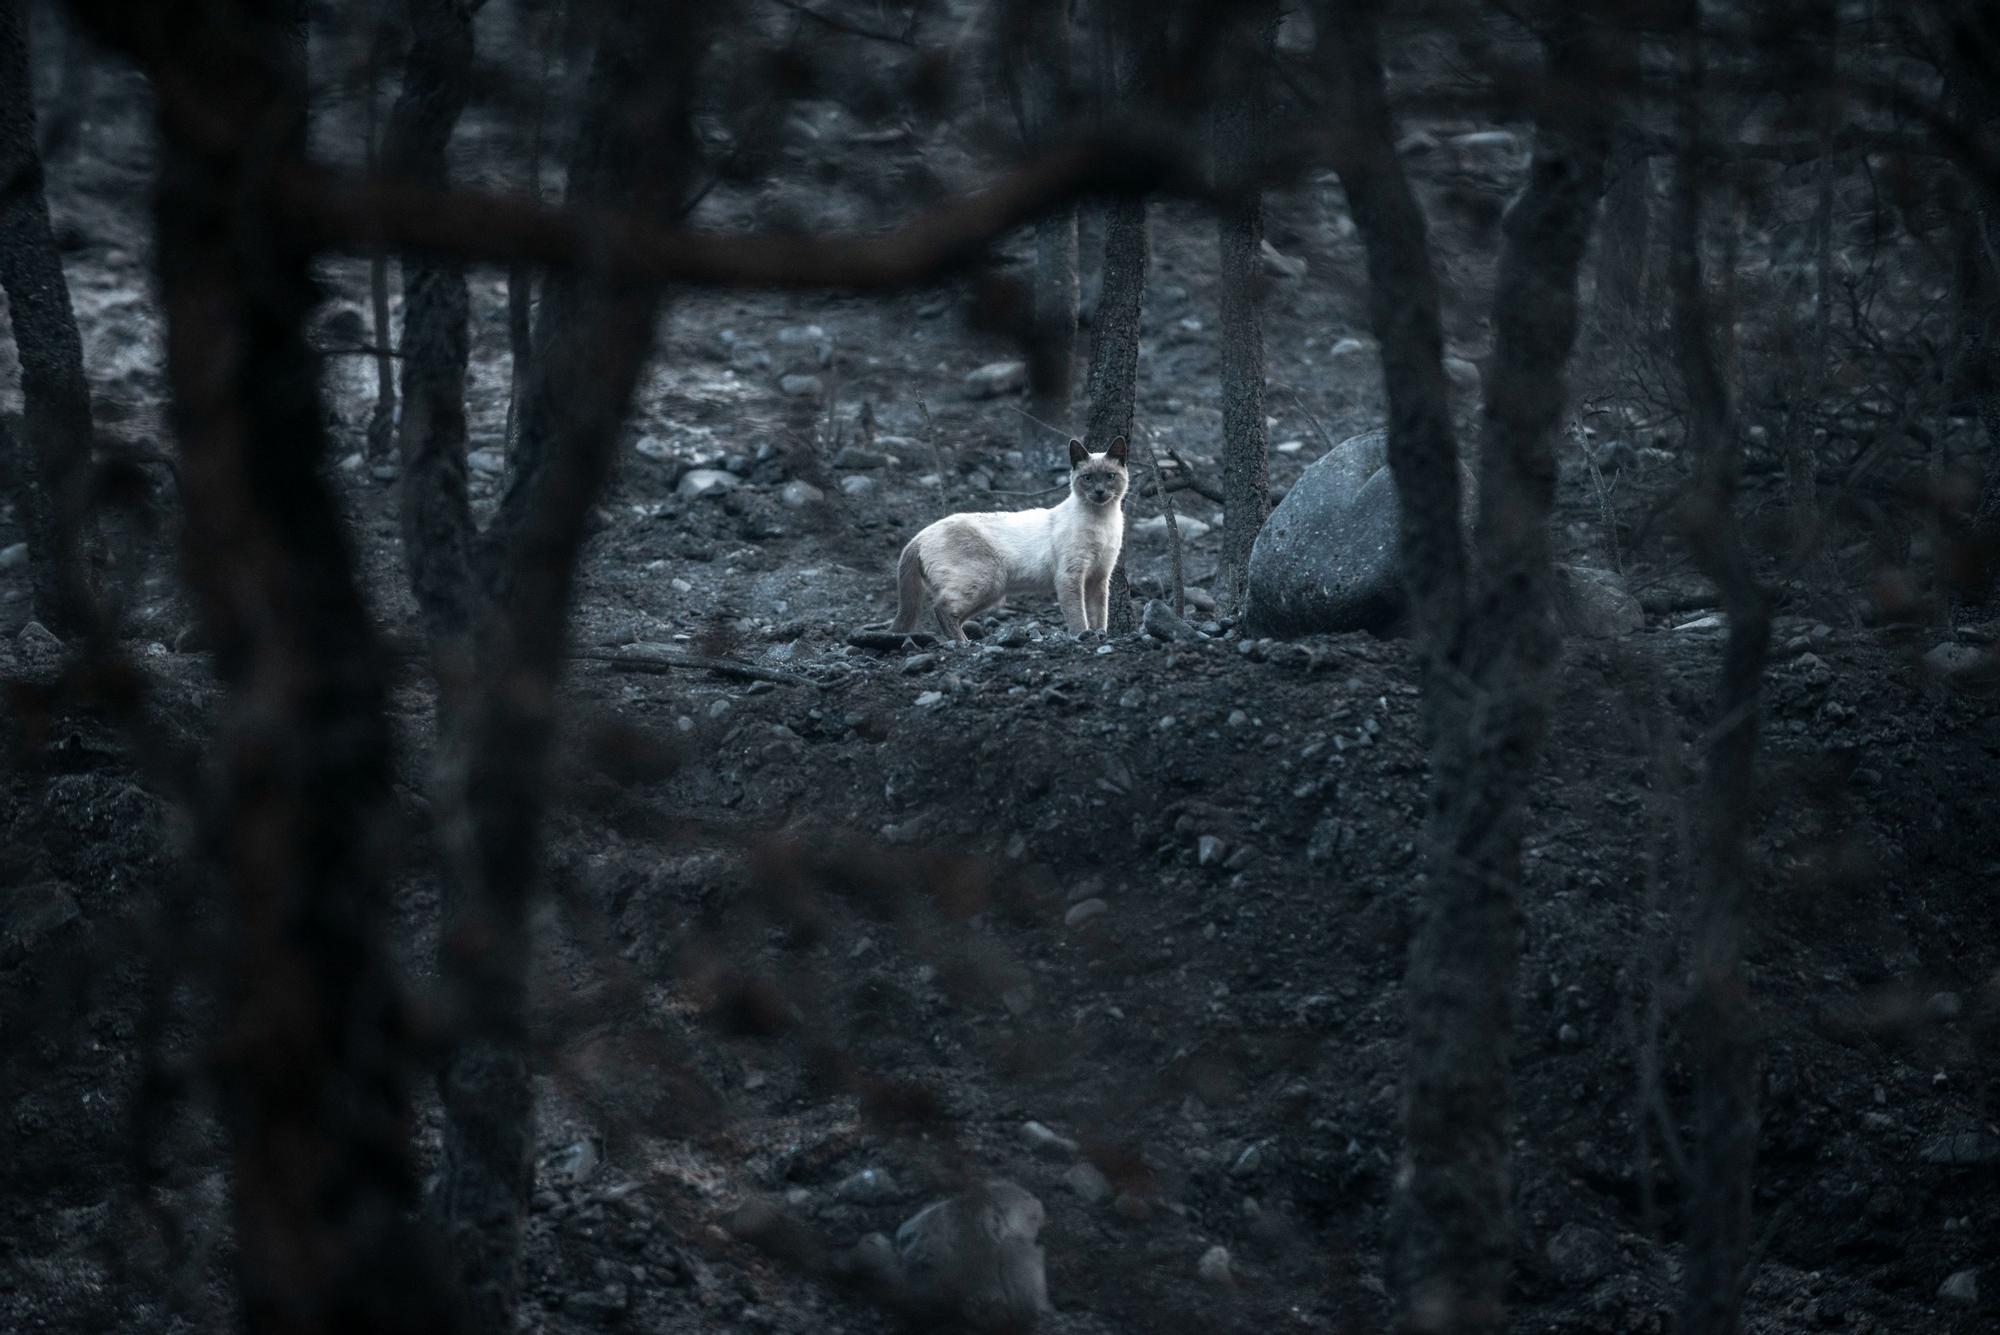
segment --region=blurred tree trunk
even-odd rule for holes
[[[464,263],[448,254],[430,253],[403,257],[402,416],[398,435],[402,477],[402,531],[411,588],[440,672],[441,701],[456,689],[474,612],[474,588],[470,563],[474,533],[467,492],[467,422],[465,396],[469,353],[468,294]],[[447,184],[447,146],[466,102],[474,55],[473,4],[466,0],[408,0],[410,39],[402,83],[383,145],[382,162],[389,172],[439,186]]]
[[[1265,283],[1260,269],[1265,217],[1260,189],[1247,187],[1218,210],[1224,515],[1222,596],[1232,611],[1241,608],[1251,548],[1269,510],[1268,436],[1264,400],[1265,367],[1260,302]],[[1225,179],[1244,176],[1254,167],[1266,123],[1264,66],[1257,56],[1274,54],[1278,21],[1276,0],[1260,0],[1236,19],[1238,58],[1225,63],[1237,80],[1221,90],[1212,116],[1217,168]]]
[[[1595,271],[1592,322],[1599,334],[1597,358],[1613,358],[1645,335],[1645,312],[1651,242],[1653,176],[1649,143],[1636,128],[1626,127],[1614,148],[1605,198]]]
[[[21,439],[14,464],[29,551],[29,572],[35,616],[61,638],[86,630],[92,602],[87,558],[82,532],[92,437],[91,409],[79,335],[66,279],[50,222],[38,149],[30,60],[28,0],[0,0],[0,286],[6,292],[22,378],[23,412]]]
[[[395,361],[391,351],[392,340],[388,274],[389,257],[379,249],[370,258],[369,269],[371,308],[377,379],[377,399],[366,431],[366,455],[371,468],[385,462],[395,436],[397,395]],[[379,166],[383,146],[379,138],[378,113],[381,71],[391,25],[385,22],[379,0],[370,13],[371,25],[366,37],[364,88],[365,116],[365,162],[371,170]]]
[[[459,1325],[409,1213],[414,1200],[405,1018],[383,932],[387,912],[383,858],[394,816],[384,662],[356,582],[347,529],[327,488],[318,360],[302,331],[316,294],[305,251],[291,242],[260,184],[271,154],[303,151],[305,118],[285,4],[189,2],[140,7],[102,0],[81,5],[103,37],[130,52],[161,90],[157,258],[186,523],[185,564],[227,693],[215,784],[201,833],[228,893],[232,928],[226,1028],[214,1048],[233,1157],[234,1233],[243,1325],[254,1332],[450,1331]]]
[[[1381,348],[1390,415],[1388,455],[1403,504],[1400,549],[1425,668],[1425,730],[1432,762],[1423,893],[1406,969],[1409,1038],[1405,1114],[1406,1157],[1393,1206],[1391,1280],[1401,1330],[1500,1332],[1512,1242],[1509,1216],[1510,1054],[1518,939],[1522,799],[1533,779],[1546,726],[1546,677],[1556,644],[1549,606],[1551,558],[1547,527],[1555,486],[1554,427],[1567,402],[1566,372],[1578,322],[1577,286],[1611,142],[1606,49],[1587,27],[1563,18],[1549,28],[1546,81],[1555,91],[1539,104],[1529,186],[1507,211],[1494,304],[1495,347],[1482,411],[1476,579],[1469,579],[1463,547],[1459,467],[1444,373],[1438,296],[1424,218],[1396,155],[1380,52],[1379,9],[1371,5],[1321,15],[1339,130],[1334,159],[1368,257],[1371,317]]]
[[[1693,991],[1687,1019],[1696,1061],[1694,1129],[1685,1194],[1686,1238],[1681,1329],[1689,1335],[1727,1335],[1737,1329],[1750,1258],[1752,1181],[1758,1124],[1755,1044],[1741,961],[1749,820],[1755,802],[1754,763],[1758,734],[1761,679],[1770,631],[1769,600],[1752,573],[1733,507],[1742,462],[1735,408],[1715,346],[1717,317],[1711,313],[1700,246],[1704,68],[1699,0],[1685,0],[1682,12],[1679,118],[1682,143],[1672,192],[1669,267],[1676,359],[1690,411],[1690,428],[1698,462],[1698,492],[1687,516],[1687,536],[1695,561],[1720,591],[1730,624],[1701,793],[1699,884],[1692,945]]]
[[[612,468],[618,432],[653,344],[659,293],[607,274],[552,274],[545,283],[510,485],[484,543],[490,594],[475,634],[479,667],[476,687],[440,747],[444,808],[463,817],[445,822],[449,876],[440,964],[460,1014],[460,1036],[440,1076],[447,1125],[437,1206],[449,1229],[461,1280],[481,1329],[510,1330],[517,1293],[520,1231],[531,1185],[532,1101],[527,1064],[528,911],[540,864],[549,759],[576,564],[590,513]],[[685,198],[694,157],[691,99],[705,28],[703,8],[690,3],[620,0],[606,8],[569,171],[569,200],[675,218]]]

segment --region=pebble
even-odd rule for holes
[[[1100,1205],[1111,1198],[1112,1191],[1108,1178],[1091,1163],[1079,1162],[1068,1169],[1064,1174],[1062,1180],[1071,1191],[1088,1205]]]
[[[1233,1283],[1233,1277],[1230,1252],[1222,1245],[1214,1245],[1207,1249],[1198,1261],[1197,1274],[1204,1282],[1225,1286]]]
[[[1128,1222],[1141,1223],[1151,1218],[1153,1208],[1144,1197],[1131,1192],[1121,1192],[1115,1197],[1112,1207],[1114,1213]]]
[[[1951,1274],[1938,1288],[1937,1295],[1940,1300],[1967,1307],[1977,1305],[1979,1298],[1978,1273],[1976,1269],[1966,1269]]]
[[[1239,1178],[1253,1176],[1263,1167],[1264,1155],[1260,1144],[1252,1143],[1239,1154],[1230,1169],[1231,1175]]]
[[[1024,361],[1013,360],[988,363],[967,374],[963,381],[966,397],[974,399],[992,398],[1014,393],[1025,387],[1027,367]]]
[[[850,445],[843,445],[832,460],[835,468],[869,470],[887,467],[890,461],[888,456],[881,452]]]
[[[1201,835],[1197,843],[1199,865],[1208,866],[1220,863],[1227,854],[1227,846],[1221,838],[1213,835]]]
[[[851,496],[865,496],[873,494],[877,488],[877,484],[873,478],[860,474],[851,474],[841,478],[839,485],[842,493]]]
[[[489,447],[471,451],[467,456],[467,463],[474,473],[486,476],[498,476],[505,471],[505,457],[503,451],[497,448]]]
[[[1242,727],[1250,723],[1250,718],[1244,710],[1236,709],[1231,711],[1227,718],[1227,726],[1234,728]]]
[[[0,549],[0,570],[11,570],[25,566],[28,558],[28,548],[26,542],[17,542]]]
[[[1040,1122],[1031,1120],[1023,1124],[1020,1132],[1023,1142],[1035,1153],[1044,1158],[1059,1161],[1073,1159],[1080,1150],[1077,1142],[1061,1135]]]
[[[671,458],[672,450],[670,445],[656,436],[648,434],[640,437],[635,443],[634,447],[637,453],[649,459],[664,462]]]
[[[676,488],[678,494],[685,498],[697,498],[712,495],[735,489],[741,483],[734,475],[722,469],[703,468],[691,470],[682,476]]]
[[[1065,914],[1065,925],[1071,928],[1080,927],[1108,910],[1108,904],[1103,898],[1091,897],[1076,904]]]
[[[692,591],[693,585],[683,577],[675,577],[670,580],[670,586],[675,592],[684,594]]]
[[[779,382],[780,392],[789,397],[817,397],[823,392],[822,380],[816,375],[795,373],[782,376]]]
[[[917,696],[914,702],[919,708],[930,708],[943,702],[944,698],[942,692],[932,690],[921,693]]]
[[[1260,246],[1260,260],[1264,273],[1280,278],[1299,279],[1305,277],[1308,271],[1308,262],[1302,258],[1285,255],[1279,251],[1266,239]]]
[[[732,708],[731,702],[725,698],[719,698],[709,705],[706,712],[709,718],[713,720],[719,720],[727,716]]]
[[[900,1189],[894,1179],[886,1170],[869,1167],[861,1169],[845,1178],[834,1187],[834,1195],[839,1199],[853,1201],[878,1201],[894,1197]]]
[[[794,479],[785,483],[780,492],[780,502],[790,508],[803,508],[819,503],[824,500],[825,493],[820,488],[802,480]]]

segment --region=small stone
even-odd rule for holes
[[[1375,350],[1373,342],[1349,336],[1338,339],[1329,349],[1328,358],[1335,360],[1353,357],[1373,357]],[[1290,442],[1302,448],[1302,442]]]
[[[1130,531],[1152,540],[1165,542],[1167,535],[1167,521],[1165,515],[1154,515],[1130,525]],[[1210,525],[1189,515],[1176,513],[1176,525],[1185,541],[1191,541],[1199,538],[1211,531]]]
[[[823,392],[822,380],[816,375],[797,373],[781,376],[779,383],[780,392],[788,397],[817,397]]]
[[[1564,1023],[1559,1027],[1557,1038],[1560,1045],[1567,1048],[1575,1048],[1580,1046],[1582,1042],[1582,1035],[1575,1025],[1568,1023]]]
[[[1251,717],[1244,711],[1240,709],[1233,709],[1228,716],[1226,722],[1229,727],[1238,728],[1248,725]]]
[[[802,480],[794,479],[786,482],[780,491],[780,502],[790,508],[798,509],[821,503],[826,495],[820,488]]]
[[[734,475],[722,469],[701,468],[691,470],[682,476],[676,488],[678,495],[685,498],[697,498],[718,494],[738,488],[740,481]]]
[[[1157,639],[1170,642],[1183,642],[1198,639],[1197,632],[1164,603],[1156,599],[1149,599],[1143,608],[1140,627],[1144,633]]]
[[[26,653],[41,653],[60,652],[63,642],[39,621],[31,620],[25,624],[16,636],[16,647]]]
[[[1064,1174],[1062,1180],[1071,1191],[1088,1205],[1100,1205],[1111,1198],[1112,1190],[1109,1182],[1103,1173],[1090,1163],[1080,1162],[1071,1166]]]
[[[719,720],[725,718],[730,712],[732,708],[731,702],[725,698],[718,698],[709,705],[706,712],[708,717],[712,720]]]
[[[1112,1205],[1113,1212],[1122,1219],[1134,1223],[1143,1223],[1152,1217],[1152,1207],[1144,1197],[1132,1192],[1121,1192],[1115,1198]]]
[[[1264,1155],[1260,1145],[1252,1143],[1239,1154],[1230,1169],[1231,1175],[1240,1178],[1253,1176],[1262,1169],[1264,1162]]]
[[[1197,1275],[1206,1283],[1226,1287],[1234,1282],[1230,1254],[1226,1247],[1215,1245],[1207,1249],[1198,1260]]]
[[[469,452],[467,456],[467,464],[474,473],[486,476],[498,476],[505,471],[505,456],[503,451],[496,447],[486,447]]]
[[[644,457],[659,462],[665,462],[672,458],[672,450],[670,445],[656,436],[648,434],[640,437],[634,444],[635,451]]]
[[[1289,457],[1297,455],[1302,452],[1305,446],[1303,441],[1294,439],[1278,443],[1273,448],[1276,453]]]
[[[1077,1142],[1061,1135],[1040,1122],[1031,1120],[1023,1124],[1020,1132],[1023,1142],[1035,1153],[1042,1157],[1056,1161],[1063,1161],[1075,1158],[1079,1150]]]
[[[889,463],[889,457],[884,453],[851,445],[845,445],[838,450],[833,460],[833,467],[844,469],[876,469],[887,467]]]
[[[1462,357],[1446,356],[1443,362],[1443,367],[1454,390],[1469,399],[1476,401],[1482,389],[1482,374],[1476,364]]]
[[[873,494],[877,488],[877,483],[873,478],[860,474],[850,474],[841,478],[839,485],[841,492],[846,495],[859,497]]]
[[[1197,841],[1198,861],[1200,866],[1210,866],[1220,863],[1227,854],[1227,846],[1221,838],[1213,835],[1201,835]]]
[[[26,566],[28,557],[28,548],[26,542],[17,542],[0,549],[0,570],[10,570]]]
[[[966,397],[973,399],[993,398],[1018,392],[1025,387],[1027,376],[1026,362],[1018,360],[988,363],[967,374],[963,381]]]
[[[1978,1273],[1976,1269],[1967,1269],[1953,1273],[1939,1287],[1936,1294],[1940,1300],[1967,1307],[1976,1305],[1979,1300]]]
[[[9,890],[0,901],[0,967],[13,967],[39,951],[66,928],[80,919],[81,911],[75,898],[63,883],[51,880]]]
[[[670,587],[674,592],[684,594],[692,591],[693,585],[684,578],[676,576],[669,581]]]
[[[1935,1020],[1953,1020],[1961,1015],[1963,1008],[1962,1000],[1956,992],[1941,991],[1931,995],[1926,1004],[1926,1015]]]
[[[1108,910],[1108,904],[1103,898],[1093,897],[1084,900],[1071,907],[1065,916],[1065,926],[1072,928],[1080,927]]]
[[[1953,681],[1965,681],[2000,673],[2000,657],[1974,645],[1952,642],[1935,646],[1922,657],[1925,668],[1935,675]]]
[[[1564,1224],[1546,1245],[1545,1254],[1558,1280],[1568,1288],[1577,1289],[1590,1287],[1612,1272],[1617,1262],[1614,1241],[1599,1229],[1573,1222]]]
[[[1264,272],[1272,276],[1290,279],[1300,279],[1305,277],[1308,271],[1308,263],[1302,258],[1284,255],[1275,248],[1267,239],[1260,244],[1260,259]]]
[[[1920,1159],[1926,1163],[1957,1166],[1975,1166],[2000,1163],[2000,1139],[1981,1131],[1966,1131],[1935,1137],[1920,1150]]]
[[[901,666],[901,672],[905,675],[914,675],[934,669],[939,661],[935,653],[919,653],[906,658]]]
[[[920,708],[930,708],[941,704],[945,698],[942,692],[931,690],[919,694],[914,701],[915,705]]]
[[[869,1166],[859,1170],[840,1181],[832,1190],[835,1197],[842,1200],[865,1202],[879,1201],[891,1198],[898,1194],[899,1188],[893,1177],[885,1170]]]
[[[1720,613],[1707,615],[1676,625],[1673,629],[1677,631],[1687,631],[1706,632],[1726,629],[1726,620]]]

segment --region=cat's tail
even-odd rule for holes
[[[912,539],[901,552],[898,573],[898,610],[891,628],[894,633],[905,633],[914,630],[926,604],[924,570],[916,539]]]

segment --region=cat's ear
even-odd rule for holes
[[[1089,452],[1080,440],[1072,438],[1069,442],[1068,451],[1070,462],[1072,468],[1079,466],[1089,457]]]
[[[1127,453],[1128,447],[1126,437],[1121,435],[1113,439],[1105,453],[1122,467],[1127,463]]]

